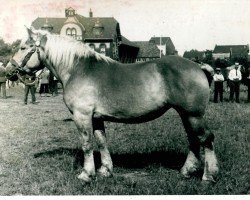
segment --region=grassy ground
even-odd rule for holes
[[[207,110],[206,121],[216,137],[215,144],[221,170],[219,181],[214,185],[204,185],[201,181],[202,172],[190,179],[184,179],[179,172],[185,160],[188,150],[186,134],[177,113],[173,110],[169,110],[165,115],[158,119],[148,123],[136,125],[129,125],[110,123],[105,123],[109,146],[114,164],[114,177],[105,179],[98,177],[92,183],[85,185],[75,177],[80,173],[82,164],[82,155],[75,125],[71,120],[71,116],[63,102],[61,93],[58,97],[38,97],[39,104],[34,104],[22,105],[23,89],[19,86],[8,90],[8,99],[0,99],[0,149],[1,153],[0,168],[0,195],[126,195],[193,194],[250,194],[250,182],[249,171],[250,167],[249,150],[249,143],[250,137],[248,132],[249,128],[250,104],[243,101],[247,98],[244,91],[241,95],[242,104],[228,103],[229,102],[215,104],[210,102]],[[100,162],[98,152],[95,156],[97,166]]]

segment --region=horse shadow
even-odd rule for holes
[[[154,151],[146,153],[121,153],[119,154],[115,153],[111,153],[111,157],[113,162],[114,167],[119,167],[127,169],[145,169],[149,167],[162,167],[171,169],[176,170],[180,170],[184,163],[187,155],[181,152],[173,151],[166,151],[160,150],[162,151]],[[68,155],[74,158],[73,164],[73,168],[76,169],[83,165],[84,159],[84,155],[82,150],[80,149],[63,148],[60,148],[49,151],[47,151],[34,154],[34,158],[45,157],[52,157],[56,155]],[[94,151],[94,158],[96,167],[99,168],[101,165],[101,157],[99,152]]]

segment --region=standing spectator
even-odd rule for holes
[[[7,82],[6,75],[6,71],[4,66],[2,62],[0,62],[0,95],[2,90],[3,97],[4,99],[8,98],[6,96],[6,80]]]
[[[248,75],[247,80],[248,94],[247,100],[250,104],[250,67],[248,67]]]
[[[53,96],[57,96],[58,94],[58,79],[54,76],[52,72],[50,72],[49,81],[50,91],[52,95]]]
[[[33,73],[29,73],[31,74],[26,74],[22,77],[21,82],[23,82],[25,86],[25,91],[24,102],[25,106],[27,103],[29,91],[30,91],[32,100],[32,103],[35,104],[37,103],[36,100],[35,94],[36,90],[36,75]]]
[[[220,68],[216,68],[215,72],[216,72],[213,77],[214,81],[214,103],[217,103],[218,101],[218,94],[220,98],[220,102],[223,102],[223,85],[224,77],[221,72],[221,69]]]
[[[54,93],[53,91],[54,96],[57,96],[58,94],[58,80],[54,75]]]
[[[47,98],[49,91],[49,70],[46,68],[45,68],[43,73],[41,75],[40,86],[40,90],[39,91],[41,97],[43,93],[44,93]]]
[[[239,63],[236,62],[234,66],[234,69],[230,70],[228,78],[229,78],[230,84],[229,83],[230,91],[230,97],[229,99],[232,103],[234,99],[234,95],[235,93],[235,98],[237,103],[239,103],[240,84],[240,82],[242,78],[241,72],[239,68]]]

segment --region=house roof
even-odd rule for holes
[[[163,44],[167,44],[171,42],[171,38],[169,37],[151,37],[149,41],[155,43],[155,44],[160,45],[160,43]]]
[[[86,17],[76,14],[75,17],[76,21],[78,22],[84,27],[85,31],[83,37],[84,40],[89,39],[114,39],[117,34],[117,26],[119,29],[119,24],[115,18],[111,17]],[[48,24],[53,27],[52,31],[51,32],[56,34],[60,34],[60,32],[64,24],[67,23],[69,18],[41,18],[39,17],[33,21],[32,25],[35,29],[39,29],[45,25]],[[122,37],[121,44],[139,48],[135,44],[123,36]],[[93,32],[94,27],[102,28],[103,29],[102,34],[96,36]]]
[[[56,34],[60,34],[60,31],[62,27],[64,24],[64,22],[68,19],[66,18],[41,18],[39,17],[37,18],[33,21],[31,25],[36,29],[40,29],[45,23],[46,25],[46,21],[47,19],[47,23],[51,25],[53,28],[51,32]]]
[[[140,48],[139,51],[137,58],[138,57],[151,57],[153,58],[160,57],[160,51],[157,47],[156,44],[151,43],[148,41],[134,41],[133,43]]]
[[[139,46],[134,42],[132,42],[125,37],[123,35],[122,38],[121,43],[126,45],[135,47],[139,48]]]
[[[111,38],[113,39],[116,33],[116,27],[118,22],[112,17],[108,18],[86,17],[76,14],[75,16],[79,23],[83,25],[85,29],[84,38]],[[32,22],[32,26],[36,29],[40,29],[45,23],[46,25],[46,21],[53,27],[52,32],[53,33],[60,34],[61,29],[68,18],[38,18]],[[102,25],[103,29],[103,31],[101,35],[97,35],[93,34],[93,29],[97,21]]]
[[[230,52],[234,54],[247,54],[249,51],[249,46],[247,45],[216,45],[214,49],[213,53],[230,53]]]
[[[118,23],[116,19],[112,17],[100,17],[102,18],[94,17],[85,17],[77,14],[76,17],[78,20],[84,27],[86,31],[84,35],[84,38],[114,38],[116,34],[116,27]],[[101,35],[97,35],[99,36],[93,34],[93,29],[95,26],[98,21],[99,23],[99,27],[103,27],[103,31]]]
[[[149,41],[151,43],[153,43],[157,45],[166,45],[166,54],[174,54],[176,52],[175,47],[170,37],[151,37]]]

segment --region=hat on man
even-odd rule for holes
[[[237,62],[236,61],[235,66],[239,67],[239,63]]]
[[[214,69],[217,71],[221,71],[221,69],[219,68]]]

